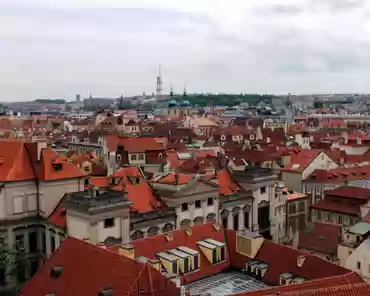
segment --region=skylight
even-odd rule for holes
[[[298,169],[300,166],[300,164],[293,164],[292,168],[294,169]]]

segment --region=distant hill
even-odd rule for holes
[[[246,94],[189,94],[185,96],[179,95],[174,95],[170,100],[180,101],[183,100],[187,100],[193,106],[197,106],[201,107],[210,106],[220,105],[227,106],[232,106],[237,105],[244,102],[250,105],[256,105],[260,102],[263,101],[268,104],[272,104],[272,100],[277,97],[273,95]]]

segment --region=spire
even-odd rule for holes
[[[174,96],[173,86],[171,84],[170,91],[170,97],[173,98]]]
[[[186,97],[187,96],[187,92],[186,85],[184,87],[183,97]]]

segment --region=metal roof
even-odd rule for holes
[[[370,232],[370,223],[362,222],[360,222],[356,224],[355,225],[348,229],[348,232],[359,235],[364,235],[369,232]]]

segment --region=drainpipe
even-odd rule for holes
[[[252,221],[251,225],[252,223],[251,227],[251,231],[254,232],[254,204],[255,200],[253,196],[252,203],[251,211],[252,209],[251,214]]]

